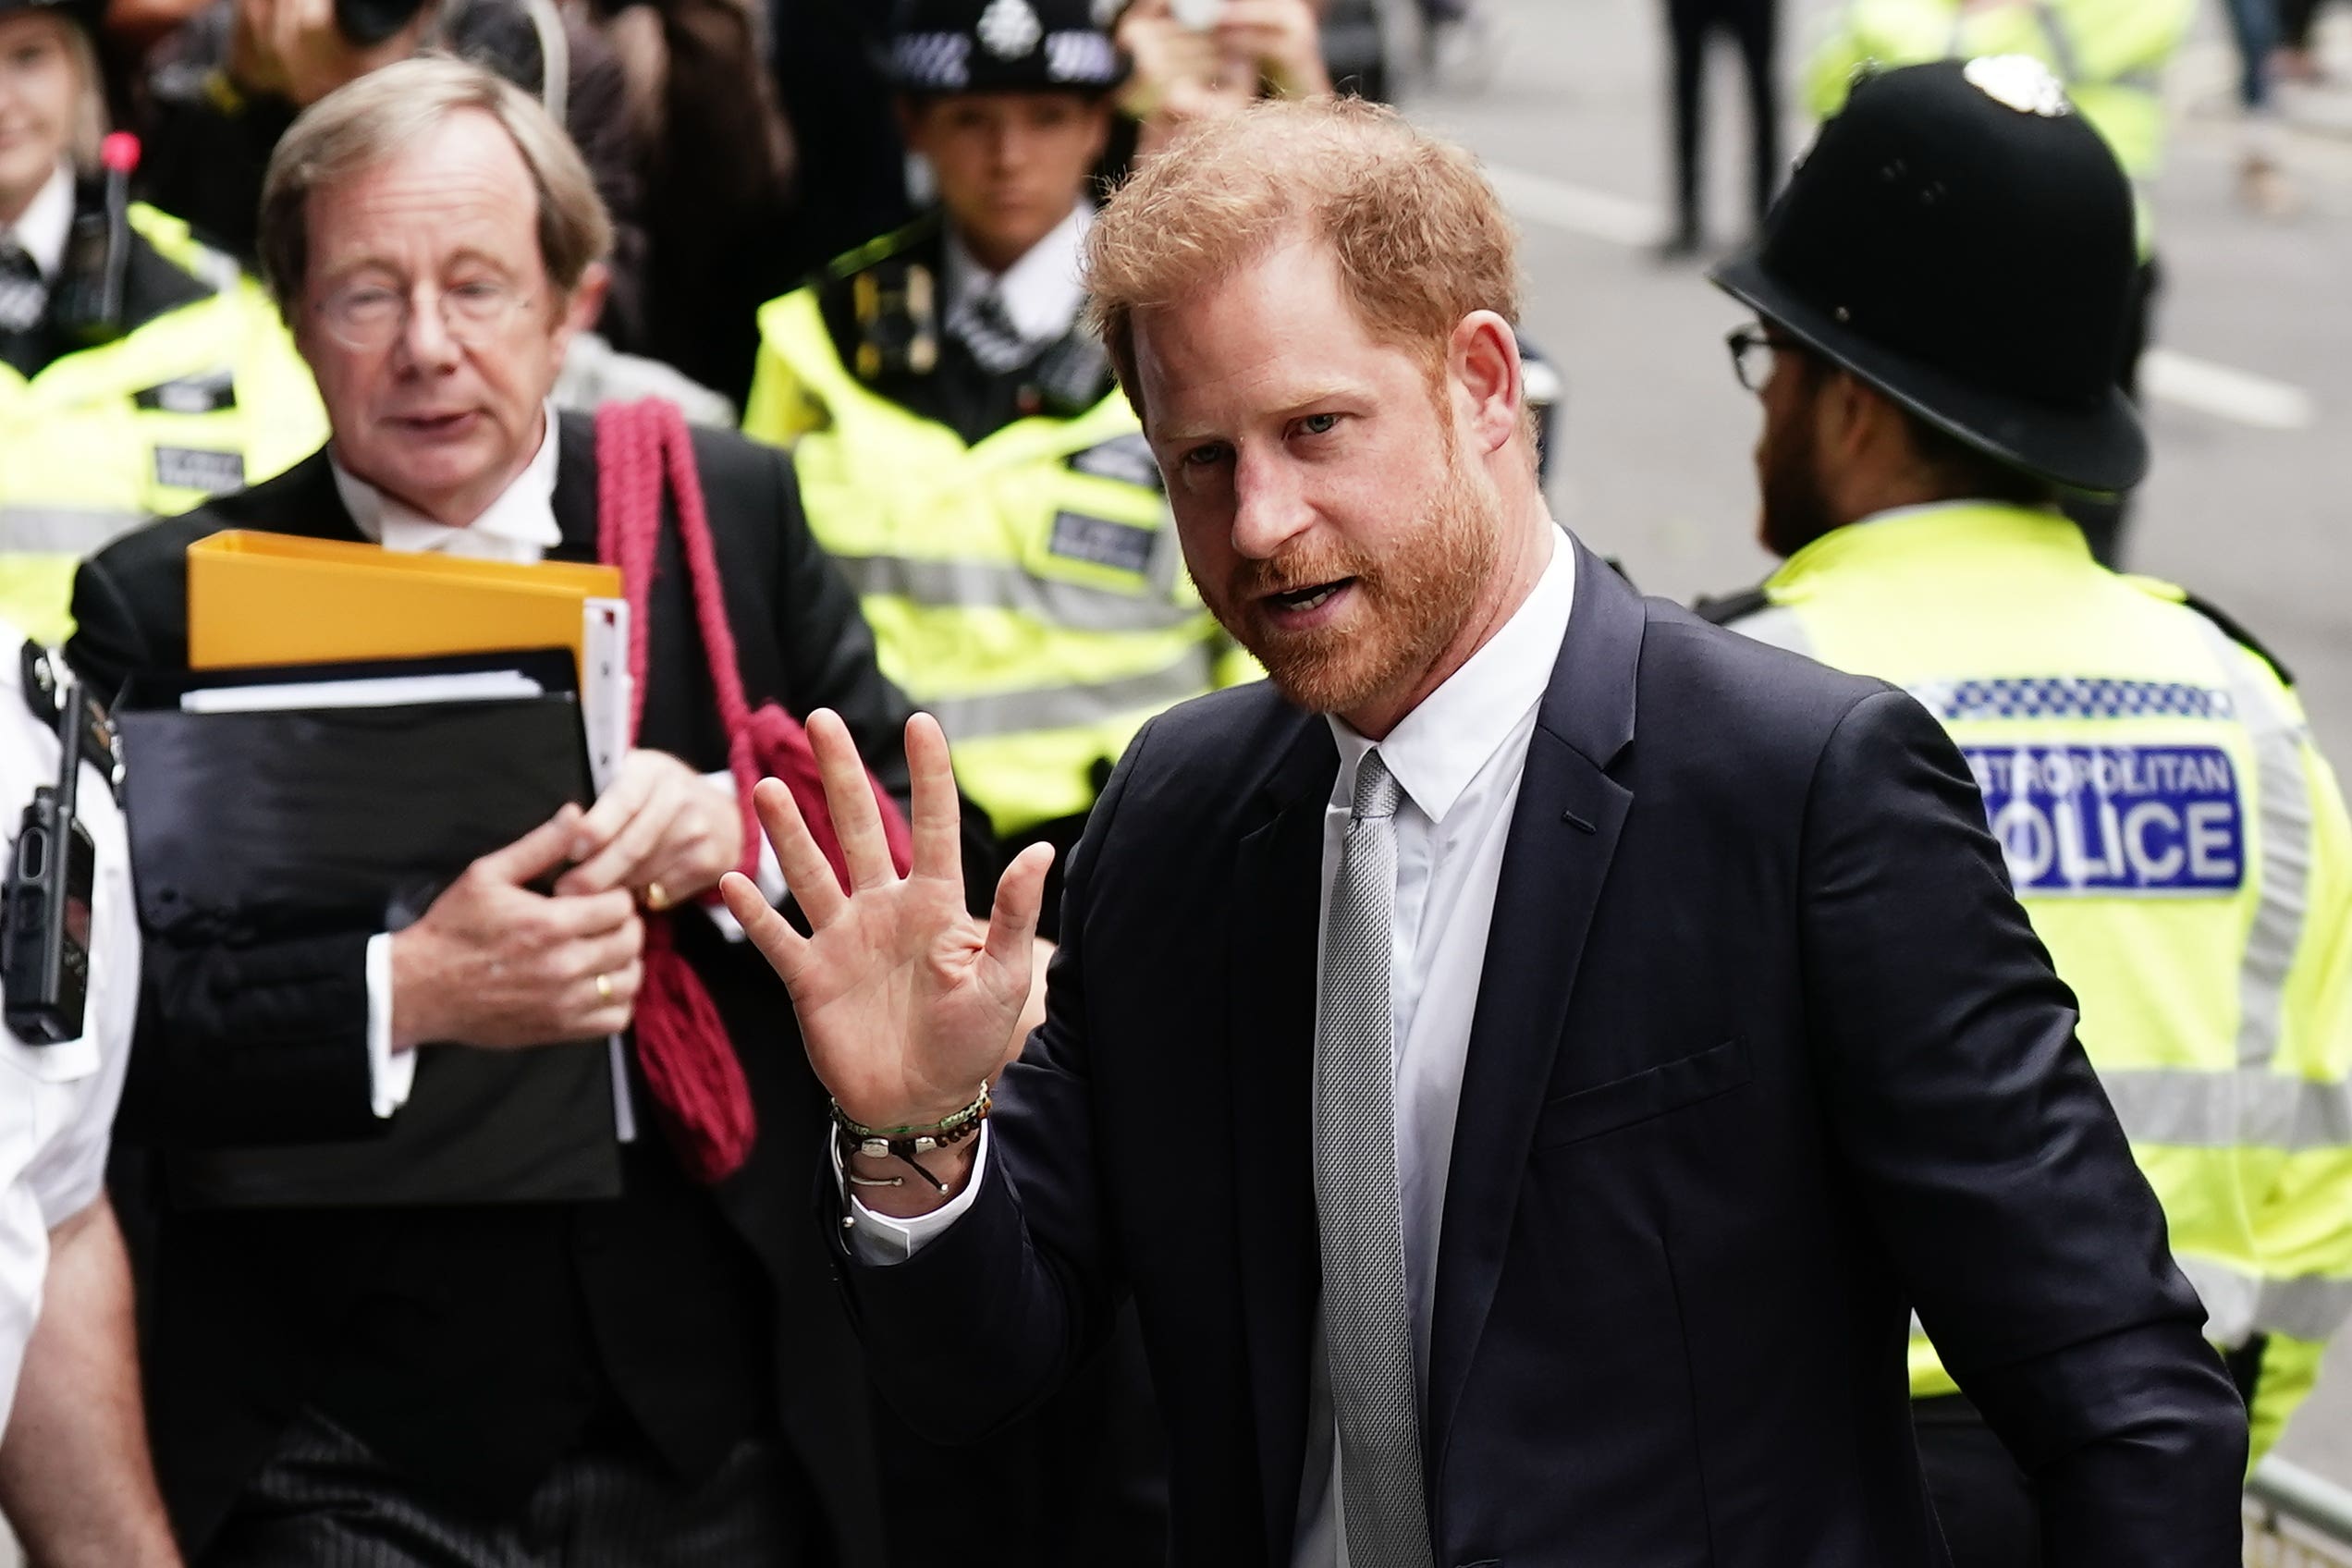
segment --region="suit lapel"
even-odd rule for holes
[[[1301,715],[1294,738],[1257,795],[1258,823],[1237,844],[1232,880],[1228,1037],[1236,1143],[1236,1192],[1245,1334],[1270,1563],[1289,1560],[1303,1470],[1308,1355],[1319,1274],[1309,1137],[1323,815],[1337,768],[1336,749],[1323,720]]]
[[[560,543],[547,553],[550,559],[591,563],[598,559],[598,475],[594,425],[590,416],[567,412],[558,414],[557,475],[550,505],[562,535]]]
[[[282,490],[273,499],[268,517],[238,523],[241,526],[257,526],[289,534],[353,543],[371,543],[352,520],[335,482],[327,448],[323,447],[282,476]]]
[[[1577,545],[1577,585],[1570,622],[1538,714],[1508,837],[1467,1053],[1442,1219],[1433,1313],[1427,1455],[1434,1496],[1454,1416],[1501,1274],[1537,1112],[1559,1050],[1583,950],[1632,796],[1605,771],[1633,736],[1635,672],[1646,619],[1641,600],[1616,573]]]

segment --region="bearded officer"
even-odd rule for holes
[[[2057,503],[2067,494],[2127,490],[2149,463],[2141,423],[2108,374],[2132,303],[2133,198],[2113,154],[2038,61],[2012,56],[1925,67],[1866,80],[1823,132],[1757,247],[1714,275],[1762,324],[1732,336],[1740,375],[1763,401],[1761,538],[1786,563],[1757,591],[1701,606],[1710,619],[1839,667],[1905,685],[1940,717],[1967,756],[2019,898],[2081,1007],[2079,1033],[2168,1216],[2172,1244],[2252,1413],[2254,1456],[2268,1448],[2315,1380],[2322,1344],[2352,1305],[2352,1162],[2346,1082],[2352,1035],[2352,824],[2283,667],[2233,622],[2179,588],[2102,568]],[[1915,1326],[1910,1371],[1919,1439],[1938,1511],[1960,1568],[2016,1568],[2041,1561],[2038,1506],[2027,1480]]]
[[[2030,55],[2060,78],[2082,116],[2104,138],[2137,187],[2139,260],[2125,331],[2112,373],[2125,391],[2138,397],[2140,361],[2151,338],[2153,309],[2162,285],[2150,190],[2161,168],[2167,130],[2162,76],[2187,36],[2197,9],[2192,0],[1845,0],[1807,70],[1806,94],[1811,113],[1825,117],[1838,111],[1856,75],[1867,67],[2014,55]],[[2122,557],[2129,498],[2075,496],[2067,503],[2101,561],[2115,566]]]

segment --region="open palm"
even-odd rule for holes
[[[804,937],[774,910],[747,878],[732,874],[721,883],[724,900],[790,992],[813,1069],[849,1117],[877,1129],[931,1125],[968,1105],[1005,1059],[1031,985],[1033,942],[1051,849],[1034,845],[1006,868],[986,925],[966,912],[960,858],[959,802],[946,742],[935,720],[918,714],[908,724],[905,740],[913,786],[911,869],[902,878],[893,864],[869,781],[844,723],[831,711],[819,710],[807,724],[851,884],[845,892],[785,785],[772,778],[758,785],[753,802],[792,893],[812,928]]]

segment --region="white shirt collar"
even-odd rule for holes
[[[1387,766],[1412,802],[1434,823],[1441,823],[1476,776],[1539,703],[1550,681],[1576,590],[1574,549],[1556,525],[1550,526],[1550,556],[1532,591],[1503,626],[1441,685],[1403,718],[1378,746]],[[1337,716],[1327,716],[1341,759],[1341,778],[1351,780],[1362,756],[1375,745]]]
[[[339,496],[360,533],[389,550],[400,553],[437,552],[490,558],[534,561],[561,542],[562,533],[551,507],[557,474],[558,420],[552,405],[545,410],[545,432],[540,448],[522,472],[468,527],[453,528],[435,521],[347,470],[329,449],[330,468]]]
[[[61,162],[48,181],[42,186],[15,224],[0,228],[0,238],[11,239],[26,251],[46,281],[55,282],[60,271],[74,214],[74,181],[69,166]]]
[[[991,274],[974,258],[949,225],[946,243],[949,314],[991,288],[996,288],[1010,320],[1027,343],[1053,343],[1067,336],[1075,325],[1086,296],[1083,277],[1083,246],[1096,216],[1090,202],[1076,202],[1069,216],[1039,240],[1001,275]]]

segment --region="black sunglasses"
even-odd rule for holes
[[[1771,368],[1758,350],[1775,352],[1809,352],[1803,344],[1794,339],[1776,336],[1761,325],[1734,329],[1725,337],[1736,377],[1744,388],[1752,393],[1760,393]]]

